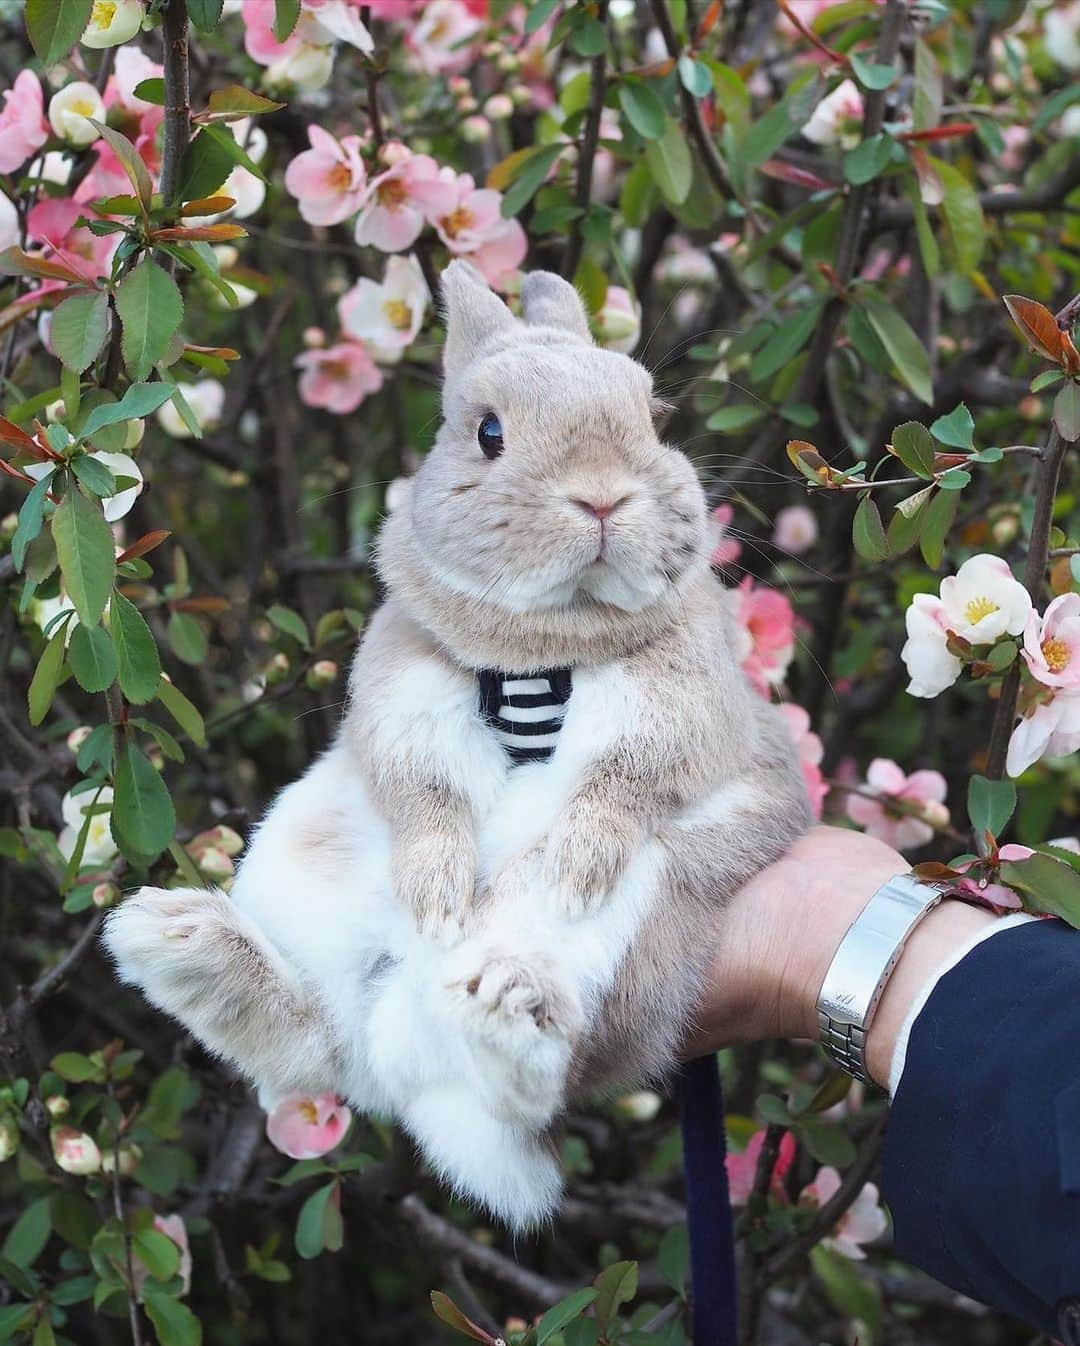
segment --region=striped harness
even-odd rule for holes
[[[492,729],[514,765],[549,761],[554,752],[572,689],[571,669],[563,668],[520,674],[494,670],[479,670],[478,675],[481,716]]]

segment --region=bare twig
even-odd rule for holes
[[[179,186],[180,165],[188,143],[190,127],[190,92],[189,88],[187,0],[165,0],[163,17],[165,104],[164,131],[160,188],[163,201],[171,203]]]

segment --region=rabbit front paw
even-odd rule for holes
[[[476,877],[476,854],[456,836],[444,836],[438,832],[397,842],[394,857],[394,884],[396,898],[412,913],[420,933],[448,947],[461,939],[468,914],[475,901]]]
[[[575,822],[557,824],[549,836],[544,855],[543,880],[558,909],[571,916],[582,916],[597,908],[610,895],[629,863],[633,853],[633,839],[627,830],[610,820],[597,819],[593,825],[584,827]]]

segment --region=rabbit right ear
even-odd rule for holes
[[[447,379],[453,378],[470,363],[477,353],[494,335],[513,328],[516,321],[508,308],[493,292],[479,273],[466,262],[455,260],[442,273],[442,293],[446,316],[446,338],[444,350],[444,368]]]

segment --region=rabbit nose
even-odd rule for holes
[[[578,498],[572,498],[571,502],[589,514],[602,521],[606,519],[629,498],[624,496],[611,503],[598,503]]]

